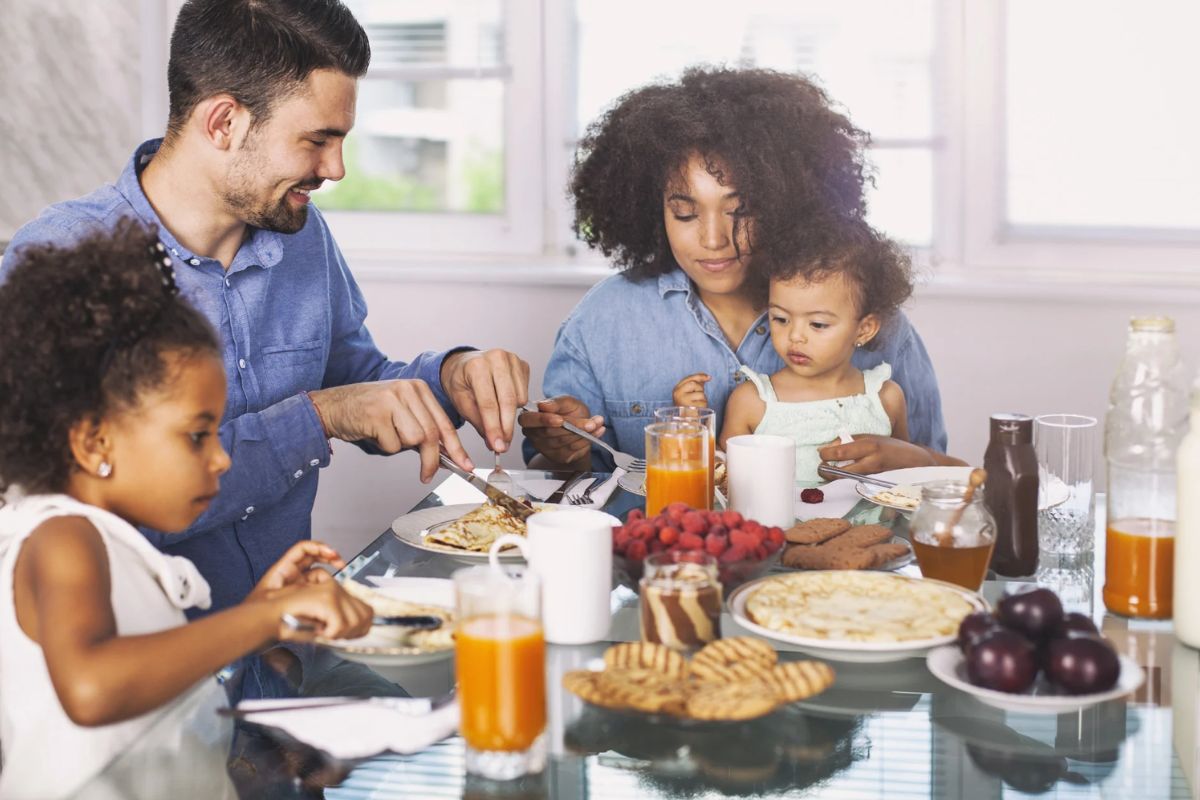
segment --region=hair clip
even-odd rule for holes
[[[160,272],[164,292],[173,296],[178,294],[178,288],[175,277],[172,259],[166,255],[166,249],[163,243],[159,241],[149,248],[152,262]]]

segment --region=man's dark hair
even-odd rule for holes
[[[172,35],[168,67],[169,111],[167,139],[177,135],[197,104],[217,94],[228,93],[250,111],[254,126],[268,120],[275,103],[296,91],[315,69],[333,69],[356,78],[366,73],[370,60],[370,46],[366,33],[348,8],[338,0],[188,0],[179,12]]]

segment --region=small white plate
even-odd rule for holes
[[[938,647],[927,655],[926,662],[931,673],[944,683],[974,697],[984,704],[1002,710],[1044,715],[1070,713],[1135,692],[1144,682],[1144,671],[1131,659],[1124,655],[1119,655],[1120,672],[1116,686],[1105,692],[1081,695],[1039,694],[1014,694],[973,686],[967,679],[965,659],[956,645]]]
[[[791,644],[801,650],[832,660],[855,663],[882,663],[923,656],[932,649],[953,642],[957,636],[957,625],[955,632],[934,638],[899,642],[864,642],[822,639],[787,634],[758,625],[749,618],[746,612],[746,603],[750,593],[762,583],[782,576],[778,573],[746,583],[729,594],[728,607],[731,615],[738,625],[764,638]],[[959,594],[977,611],[988,611],[988,605],[978,594],[945,582],[890,573],[885,574],[898,580],[914,580],[935,583]]]
[[[916,503],[909,505],[889,502],[876,498],[879,493],[887,491],[920,494],[920,487],[929,482],[940,480],[952,480],[967,483],[973,467],[940,466],[909,468],[882,472],[871,476],[897,484],[894,488],[890,489],[862,482],[855,484],[855,491],[863,498],[875,504],[910,514],[916,509]],[[1060,481],[1055,481],[1039,487],[1039,511],[1043,511],[1066,502],[1070,493],[1069,487]]]
[[[414,665],[442,660],[453,655],[453,647],[436,650],[428,650],[401,643],[402,635],[399,629],[387,626],[373,626],[366,636],[355,639],[342,639],[336,640],[318,639],[317,643],[337,653],[340,657],[370,666],[387,666]],[[456,605],[453,582],[449,579],[414,577],[372,578],[375,591],[400,601],[451,609]]]

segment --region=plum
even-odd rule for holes
[[[1055,633],[1055,638],[1064,638],[1068,636],[1079,634],[1087,636],[1099,636],[1099,631],[1091,618],[1084,614],[1076,612],[1071,612],[1064,615],[1062,620]]]
[[[1000,629],[1000,624],[990,612],[982,611],[973,613],[964,618],[959,626],[957,643],[960,650],[965,656],[976,641],[992,631]]]
[[[1045,666],[1048,679],[1059,689],[1068,694],[1090,694],[1106,691],[1115,685],[1119,677],[1120,663],[1117,655],[1111,644],[1099,637],[1075,636],[1070,638],[1057,639],[1049,643]]]
[[[1022,693],[1031,687],[1038,672],[1033,644],[1023,636],[1011,630],[999,629],[986,634],[975,642],[966,656],[967,677],[973,685],[1009,693]]]
[[[1004,626],[1019,632],[1036,641],[1047,638],[1057,629],[1063,618],[1063,609],[1060,601],[1053,591],[1043,588],[1038,588],[1033,590],[1004,596],[997,604],[997,617]]]

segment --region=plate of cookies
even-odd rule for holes
[[[690,659],[664,645],[646,642],[626,642],[611,646],[593,668],[565,673],[562,680],[563,687],[589,704],[613,711],[631,713],[674,725],[698,725],[725,722],[738,722],[762,717],[783,706],[818,695],[834,684],[834,673],[827,663],[812,660],[779,662],[775,649],[762,639],[744,636],[717,640],[700,649]]]
[[[780,560],[785,567],[802,570],[871,570],[894,571],[906,566],[915,559],[908,540],[893,534],[889,528],[881,525],[852,525],[848,520],[837,518],[816,518],[799,523],[783,533],[787,543]]]

